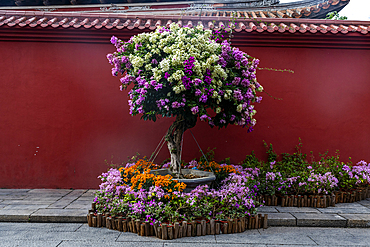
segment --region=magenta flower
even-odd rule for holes
[[[194,115],[198,113],[199,111],[199,107],[197,106],[193,107],[191,109],[192,114],[194,114]]]

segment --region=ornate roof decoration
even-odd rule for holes
[[[129,14],[149,15],[204,16],[218,17],[221,16],[226,17],[234,15],[240,17],[249,19],[256,18],[297,18],[324,19],[328,12],[339,11],[348,4],[351,0],[304,0],[288,3],[282,3],[278,0],[210,0],[188,1],[176,1],[166,2],[165,0],[157,2],[148,2],[143,0],[133,3],[123,3],[125,0],[28,0],[5,0],[0,3],[0,9],[7,10],[17,10],[32,11],[36,10],[43,11],[49,11],[94,12],[123,13]],[[1,7],[12,2],[15,5],[25,5],[33,3],[35,6],[13,7]],[[89,5],[81,5],[84,3],[89,3]],[[110,4],[102,4],[104,3],[112,3]]]
[[[201,22],[205,28],[213,29],[217,29],[230,23],[230,17],[226,16],[184,16],[180,17],[171,15],[164,16],[154,15],[130,15],[123,13],[101,13],[60,12],[22,11],[18,11],[0,10],[0,29],[15,27],[19,28],[28,27],[39,29],[47,28],[78,29],[126,29],[153,30],[158,26],[169,26],[173,21],[182,26],[194,26]],[[369,35],[370,27],[370,21],[360,21],[326,20],[297,19],[275,18],[259,18],[253,19],[237,18],[232,21],[236,23],[235,32],[242,32],[295,33],[349,34],[349,33]]]

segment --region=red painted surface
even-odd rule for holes
[[[141,120],[139,116],[133,117],[128,114],[127,92],[119,92],[119,79],[111,76],[109,65],[105,57],[107,53],[115,51],[108,38],[113,32],[102,30],[103,36],[91,43],[57,41],[53,42],[29,41],[24,37],[15,42],[5,41],[0,42],[0,161],[1,167],[0,188],[97,188],[99,181],[96,177],[108,168],[104,161],[124,162],[137,152],[150,156],[171,123],[172,119],[161,119],[154,123]],[[316,156],[327,149],[332,155],[338,148],[344,161],[350,156],[355,161],[362,159],[370,161],[370,116],[368,108],[370,104],[370,49],[341,49],[324,48],[335,44],[335,36],[318,46],[318,39],[309,42],[304,37],[298,42],[298,34],[281,36],[275,41],[271,41],[261,34],[244,38],[241,33],[234,44],[261,60],[260,66],[294,70],[294,74],[283,72],[258,71],[257,77],[268,93],[284,100],[275,100],[265,94],[262,103],[257,106],[257,124],[254,132],[248,134],[246,129],[233,126],[226,129],[213,129],[200,121],[192,131],[203,149],[216,147],[216,159],[231,157],[236,164],[254,149],[259,158],[264,158],[263,140],[274,145],[276,152],[292,152],[300,137],[303,143],[303,151],[308,152],[312,150]],[[200,155],[196,145],[190,134],[185,132],[183,159],[187,161]],[[165,145],[156,160],[160,162],[169,156]],[[28,31],[31,38],[41,34]],[[347,42],[351,40],[349,34]]]

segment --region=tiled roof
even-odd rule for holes
[[[288,3],[281,3],[277,0],[264,1],[260,0],[246,0],[242,1],[234,0],[217,0],[187,1],[183,2],[177,1],[151,3],[153,2],[142,1],[138,0],[133,3],[128,3],[122,4],[123,1],[112,1],[120,4],[104,5],[61,5],[57,6],[53,5],[47,7],[43,6],[37,6],[38,10],[45,11],[54,11],[59,12],[63,11],[80,12],[96,12],[117,13],[136,14],[167,15],[212,16],[216,17],[221,16],[229,16],[234,12],[238,17],[253,18],[303,18],[316,19],[325,18],[328,12],[339,11],[344,8],[351,0],[304,0]],[[4,8],[1,9],[16,10],[35,10],[36,7],[12,7]],[[110,1],[100,1],[103,2],[112,2]],[[44,3],[52,1],[43,1]]]
[[[34,28],[41,28],[84,29],[128,29],[153,30],[158,26],[169,26],[172,22],[176,22],[182,26],[195,26],[200,20],[206,28],[217,29],[222,26],[227,26],[230,21],[230,17],[225,16],[183,16],[180,18],[176,16],[135,15],[131,15],[116,13],[96,13],[62,12],[20,11],[14,11],[0,10],[0,29],[5,28],[23,28],[27,27]],[[236,27],[235,32],[250,32],[309,33],[322,33],[339,34],[356,33],[365,35],[369,35],[370,25],[370,21],[353,21],[331,20],[296,19],[274,18],[256,18],[254,19],[240,18],[235,19]]]
[[[338,12],[346,6],[351,0],[304,0],[302,1],[293,2],[289,3],[266,6],[259,6],[246,8],[240,3],[235,3],[215,4],[214,8],[217,11],[209,11],[205,10],[203,11],[205,16],[209,15],[218,16],[230,15],[234,11],[238,17],[255,18],[297,18],[324,19],[329,12],[337,11]],[[197,15],[197,11],[193,11],[195,12],[188,14],[191,15]]]

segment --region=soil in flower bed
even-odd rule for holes
[[[370,197],[370,190],[367,188],[360,188],[350,191],[339,191],[335,192],[330,195],[277,195],[260,195],[257,199],[260,203],[264,203],[264,205],[269,206],[296,207],[304,207],[325,208],[331,206],[335,206],[336,203],[350,203],[359,201]]]
[[[232,219],[228,219],[223,221],[219,220],[208,220],[202,219],[198,220],[194,220],[190,222],[184,221],[171,224],[164,223],[160,224],[156,223],[151,225],[149,221],[143,221],[145,220],[118,217],[114,217],[107,213],[102,213],[96,212],[95,203],[93,203],[92,207],[87,216],[88,225],[91,227],[105,227],[109,229],[124,232],[129,232],[136,233],[140,236],[154,236],[160,239],[169,240],[185,237],[192,237],[210,235],[240,233],[250,229],[254,229],[267,228],[268,216],[267,214],[260,214]]]
[[[178,178],[183,179],[189,179],[200,178],[205,177],[207,176],[203,176],[192,174],[180,174],[180,177]]]

